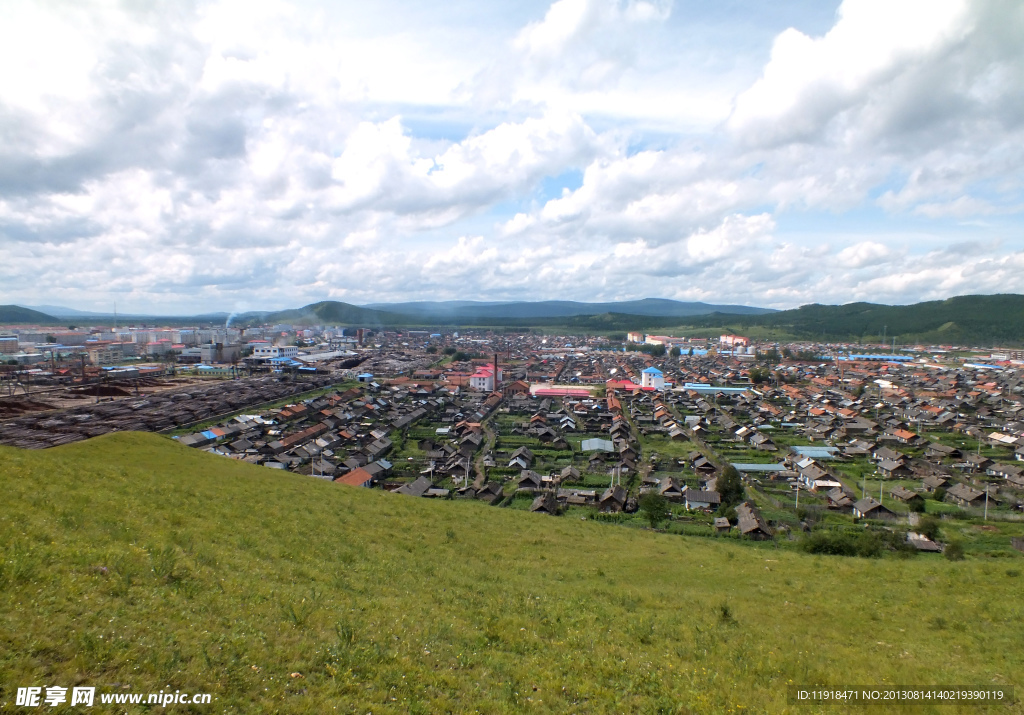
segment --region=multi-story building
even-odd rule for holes
[[[734,335],[721,335],[719,342],[720,347],[745,347],[749,345],[749,339],[745,337]]]
[[[255,345],[253,352],[253,358],[264,359],[287,357],[294,357],[298,355],[298,348],[295,346],[283,346],[261,345]]]

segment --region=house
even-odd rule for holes
[[[880,462],[884,460],[890,460],[898,462],[907,460],[907,456],[899,452],[888,447],[883,446],[876,449],[872,452],[872,457],[876,462]]]
[[[514,380],[502,386],[502,390],[505,397],[510,398],[517,396],[529,396],[530,390],[529,383],[521,380]]]
[[[544,485],[543,481],[543,477],[534,471],[526,469],[522,471],[520,476],[517,481],[517,486],[519,490],[533,491],[542,489]]]
[[[718,492],[687,489],[684,495],[685,503],[686,508],[692,510],[708,510],[717,509],[721,503],[721,498]]]
[[[887,520],[893,520],[897,518],[897,515],[879,502],[870,497],[864,497],[856,502],[853,507],[853,515],[857,518],[861,518]]]
[[[580,480],[581,475],[578,469],[572,466],[567,466],[562,469],[559,476],[562,482],[575,482]]]
[[[890,491],[890,495],[894,498],[909,505],[912,504],[921,504],[924,500],[921,494],[899,485],[896,485]]]
[[[420,497],[426,496],[427,492],[432,489],[433,485],[429,478],[420,475],[414,482],[404,485],[394,490],[394,493]]]
[[[717,471],[715,467],[705,456],[699,456],[692,462],[691,466],[696,474],[711,475]]]
[[[737,526],[739,531],[742,536],[756,540],[763,540],[773,538],[773,532],[764,519],[757,508],[748,502],[742,502],[736,509],[738,522]]]
[[[1020,478],[1024,470],[1019,466],[996,463],[989,466],[986,470],[986,474],[993,476],[1000,477],[1004,479]]]
[[[855,501],[855,496],[853,492],[846,487],[840,486],[832,489],[826,495],[828,508],[839,511],[843,513],[851,513],[853,509]]]
[[[948,489],[946,495],[946,499],[951,499],[961,507],[980,507],[984,505],[985,501],[985,492],[973,488],[965,484],[958,483]]]
[[[558,501],[554,493],[548,492],[536,496],[528,510],[532,512],[544,513],[552,515],[558,515],[559,511]]]
[[[503,488],[501,484],[495,481],[491,481],[484,484],[476,493],[476,498],[493,505],[500,501],[504,498]]]
[[[627,492],[623,487],[616,485],[605,490],[598,501],[599,511],[603,513],[621,512],[626,504]]]
[[[514,468],[525,469],[530,466],[530,462],[525,457],[521,456],[517,456],[511,458],[508,464],[508,468]]]
[[[765,435],[759,432],[755,432],[750,438],[750,444],[758,450],[765,451],[776,451],[777,447],[772,440]]]
[[[716,533],[727,533],[731,529],[731,525],[728,519],[724,517],[718,517],[714,519],[713,526]]]
[[[532,465],[534,460],[534,456],[531,450],[524,446],[521,446],[512,453],[511,456],[509,466],[511,468],[517,464],[524,469]]]
[[[921,438],[916,434],[910,431],[903,429],[896,429],[891,432],[891,435],[900,443],[912,445],[917,443]]]
[[[583,506],[587,506],[595,504],[597,499],[596,491],[592,490],[578,489],[557,489],[557,496],[558,501],[567,505]]]
[[[906,538],[906,542],[921,552],[938,553],[942,553],[942,548],[940,545],[923,535],[915,532],[908,532]]]
[[[371,487],[376,480],[376,476],[362,467],[357,467],[346,474],[334,480],[334,483],[347,484],[345,485],[364,487]]]
[[[992,459],[975,454],[966,454],[963,460],[963,463],[966,467],[968,471],[976,472],[983,471],[989,467],[992,463]]]
[[[896,461],[889,459],[883,459],[878,463],[877,468],[880,474],[887,478],[894,479],[905,479],[913,476],[911,469],[902,461]]]
[[[684,493],[685,488],[681,488],[675,478],[671,477],[665,477],[659,482],[658,493],[663,497],[669,501],[678,503],[683,501]]]
[[[807,458],[796,463],[797,470],[800,476],[799,479],[810,491],[829,490],[841,486],[841,482],[835,478],[811,459]]]
[[[954,447],[944,445],[937,443],[930,443],[925,452],[925,457],[931,459],[940,460],[946,458],[955,459],[959,459],[963,456],[961,450]]]
[[[923,485],[926,492],[931,493],[935,492],[938,488],[947,489],[951,483],[948,478],[940,474],[933,474],[924,478]]]

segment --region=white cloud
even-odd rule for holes
[[[106,306],[115,299],[138,310],[204,310],[231,305],[283,307],[328,297],[361,302],[415,298],[635,298],[649,295],[785,307],[809,301],[910,300],[959,292],[1024,290],[1020,236],[1024,191],[1023,6],[987,0],[890,3],[845,0],[827,33],[766,27],[760,66],[710,70],[699,58],[749,52],[749,47],[695,45],[699,33],[672,3],[631,0],[558,0],[546,8],[516,9],[525,19],[511,25],[491,6],[440,6],[427,10],[385,4],[338,9],[331,4],[209,2],[171,6],[60,6],[12,2],[0,31],[0,62],[25,69],[0,76],[0,301]],[[868,227],[836,230],[848,218]]]
[[[735,110],[729,122],[730,128],[745,140],[772,143],[797,139],[814,139],[836,115],[862,101],[877,85],[930,60],[964,38],[973,29],[966,0],[906,0],[896,3],[879,0],[846,0],[839,9],[837,23],[824,37],[814,39],[791,27],[777,37],[762,78],[737,98]]]
[[[877,266],[888,261],[893,253],[889,247],[873,241],[865,241],[846,248],[839,252],[837,257],[840,265],[844,265],[854,269],[862,268],[866,266]]]

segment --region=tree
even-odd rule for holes
[[[434,346],[430,346],[426,348],[426,353],[431,354],[436,354],[437,350],[438,349]]]
[[[456,352],[456,348],[452,347],[448,347],[444,348],[443,353],[446,355],[454,355]]]
[[[946,494],[946,489],[942,487],[937,487],[933,494],[933,499],[938,502],[944,501]]]
[[[918,533],[933,541],[940,538],[940,525],[938,519],[932,516],[927,516],[920,519],[916,529]]]
[[[680,348],[676,346],[677,347],[672,347],[670,351],[670,355],[677,358],[680,356],[681,352]]]
[[[654,492],[648,492],[639,500],[639,509],[652,528],[669,516],[670,510],[667,500],[660,495]]]
[[[718,478],[716,482],[716,487],[721,499],[721,507],[727,507],[734,506],[740,503],[744,500],[744,487],[739,473],[733,466],[729,465]]]

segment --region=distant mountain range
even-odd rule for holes
[[[1024,344],[1024,296],[1013,294],[964,296],[903,306],[858,303],[836,306],[814,304],[783,312],[747,306],[705,304],[656,299],[605,303],[584,303],[569,301],[508,302],[449,301],[356,305],[334,301],[317,302],[300,308],[271,312],[252,312],[232,316],[232,325],[278,323],[301,325],[325,324],[373,327],[430,326],[558,327],[599,332],[677,328],[745,330],[768,337],[773,334],[811,340],[879,340],[883,334],[900,342],[922,342],[948,344]],[[63,324],[73,319],[111,322],[112,316],[50,306],[51,314],[13,305],[0,307],[0,324]],[[143,317],[149,322],[226,322],[228,313],[211,314],[175,318],[125,315],[124,320]]]
[[[532,318],[553,318],[614,313],[634,315],[665,317],[685,317],[715,313],[726,313],[740,315],[764,314],[776,312],[772,309],[735,305],[717,305],[700,302],[683,302],[666,299],[647,298],[633,301],[586,303],[573,301],[503,302],[450,301],[438,302],[428,301],[420,302],[368,304],[362,307],[432,320],[443,319],[458,322],[474,322],[482,319],[503,318],[527,319]]]

